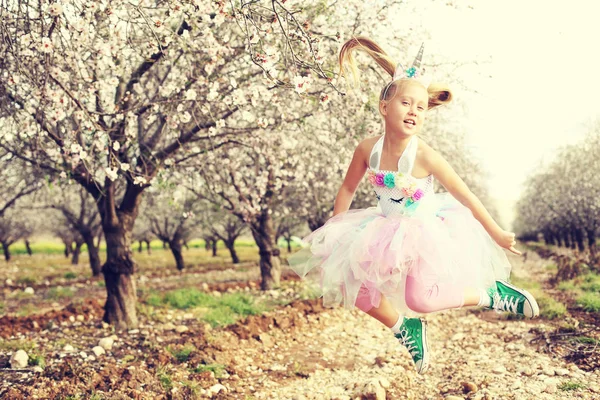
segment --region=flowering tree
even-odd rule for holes
[[[34,174],[27,166],[6,150],[0,149],[0,217],[22,197],[32,194],[41,187],[39,179],[40,177]]]
[[[262,70],[246,59],[246,38],[236,23],[226,23],[234,10],[225,10],[225,3],[162,1],[142,5],[121,1],[102,3],[75,0],[70,2],[47,4],[40,2],[3,3],[1,7],[0,76],[0,146],[16,157],[53,175],[59,184],[71,179],[83,186],[94,198],[100,214],[107,247],[107,260],[102,269],[106,281],[107,299],[104,319],[122,328],[136,327],[134,265],[130,247],[131,235],[143,191],[165,165],[177,166],[173,159],[178,153],[179,161],[230,143],[233,133],[237,136],[251,133],[266,123],[249,110],[254,106],[271,100],[270,91],[260,78]]]
[[[595,254],[597,237],[600,226],[600,162],[597,157],[600,147],[600,121],[596,121],[589,126],[590,131],[581,144],[563,147],[553,162],[543,167],[528,179],[526,188],[518,203],[517,231],[521,237],[532,238],[542,235],[547,243],[571,247],[583,251],[587,248]]]
[[[11,260],[10,246],[19,240],[29,238],[35,230],[35,222],[28,213],[17,205],[6,210],[0,217],[0,241],[6,262]]]
[[[216,255],[216,245],[218,240],[222,240],[230,254],[233,264],[238,264],[240,260],[235,249],[235,241],[247,228],[246,223],[228,212],[210,203],[205,202],[198,205],[197,217],[200,223],[199,227],[204,233],[202,235],[208,246],[209,243],[213,251],[213,256]]]
[[[185,267],[182,250],[183,243],[189,239],[195,227],[198,222],[195,218],[195,210],[197,206],[191,197],[183,198],[179,198],[185,195],[181,189],[174,190],[173,186],[158,185],[160,186],[150,188],[142,204],[142,212],[147,220],[150,232],[164,243],[167,243],[174,257],[177,269],[181,272]]]
[[[296,159],[286,163],[265,146],[279,141],[274,150],[291,144],[279,129],[287,125],[300,123],[320,104],[326,106],[340,90],[337,86],[334,66],[340,39],[365,29],[388,42],[407,36],[408,28],[389,29],[393,21],[385,22],[388,15],[393,15],[402,2],[378,1],[373,7],[350,1],[341,7],[319,1],[225,2],[170,0],[132,3],[121,0],[100,3],[78,0],[49,3],[27,1],[2,3],[0,13],[0,147],[20,159],[51,175],[58,185],[72,179],[86,189],[96,201],[107,246],[107,260],[102,269],[106,281],[107,299],[104,319],[120,328],[136,327],[134,263],[130,243],[142,193],[165,166],[175,169],[199,156],[207,162],[221,163],[213,154],[233,146],[264,146],[233,163],[256,171],[256,188],[239,184],[239,176],[227,176],[228,182],[245,190],[237,207],[233,202],[227,206],[248,222],[259,245],[264,276],[277,282],[277,249],[273,247],[271,209],[284,182],[293,178]],[[286,171],[283,180],[274,170]],[[261,134],[263,140],[252,140]]]
[[[101,265],[98,248],[95,241],[96,237],[101,233],[101,221],[97,207],[93,198],[81,185],[65,185],[61,187],[59,186],[48,187],[44,194],[44,198],[48,207],[51,207],[59,212],[67,229],[78,233],[74,236],[75,248],[73,256],[73,263],[77,264],[80,250],[83,244],[86,244],[91,269],[93,276],[99,276],[101,272]],[[62,234],[61,236],[66,237],[71,235]]]

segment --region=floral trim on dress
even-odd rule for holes
[[[372,185],[380,187],[386,187],[391,189],[395,187],[399,187],[408,199],[406,202],[406,206],[410,206],[411,204],[420,200],[424,195],[423,190],[418,187],[416,178],[400,172],[376,172],[371,169],[368,169],[367,174],[367,178]]]

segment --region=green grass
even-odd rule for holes
[[[568,381],[561,383],[558,387],[558,389],[564,391],[574,391],[580,389],[584,389],[588,387],[584,384],[578,382]]]
[[[540,317],[550,320],[563,317],[567,315],[567,308],[565,304],[555,299],[546,293],[542,288],[540,283],[538,282],[526,280],[517,276],[512,276],[511,281],[513,284],[530,292],[535,298],[540,308]]]
[[[585,292],[578,295],[576,299],[577,304],[581,306],[584,311],[593,312],[600,312],[600,293]]]
[[[4,313],[5,307],[6,307],[5,302],[1,301],[0,302],[0,314],[3,313]]]
[[[187,345],[183,347],[178,349],[174,349],[169,346],[167,347],[167,351],[168,351],[180,362],[184,362],[188,360],[189,356],[192,352],[196,350],[197,349],[193,346],[191,345]]]
[[[149,305],[155,307],[165,306],[180,309],[189,309],[194,308],[202,310],[201,320],[209,323],[213,326],[229,325],[241,318],[250,315],[257,315],[263,313],[268,308],[261,302],[256,301],[252,296],[240,293],[228,293],[218,297],[195,289],[188,289],[175,290],[162,294],[156,292],[152,292],[148,294],[144,301]]]
[[[35,341],[27,340],[6,340],[0,339],[0,350],[6,352],[13,352],[19,350],[25,350],[28,354],[32,352],[36,347]]]
[[[31,247],[33,254],[57,254],[64,255],[64,244],[58,241],[46,240],[39,241],[34,241],[31,243]],[[26,248],[24,242],[20,241],[10,246],[11,255],[20,255],[27,254]],[[240,239],[236,241],[236,247],[256,247],[254,240]],[[189,248],[205,248],[205,241],[201,239],[195,239],[188,242]],[[154,240],[150,242],[150,248],[153,250],[163,249],[163,243],[159,240]],[[100,246],[99,251],[104,253],[106,249],[106,243],[103,241]],[[221,241],[217,242],[217,249],[225,249],[224,243]],[[133,242],[131,247],[136,253],[138,249],[138,242]],[[87,252],[87,246],[84,244],[81,249],[81,252]],[[146,246],[144,242],[143,251],[146,252]],[[0,254],[3,254],[3,249],[0,247]]]
[[[23,317],[35,314],[38,310],[39,309],[32,304],[26,304],[22,306],[18,310],[17,314],[18,316]]]
[[[600,275],[590,272],[585,274],[568,281],[560,282],[557,286],[559,290],[566,292],[575,298],[576,303],[583,308],[583,310],[590,312],[600,312]]]
[[[29,355],[29,362],[28,360],[29,365],[34,366],[38,366],[44,369],[46,365],[46,361],[43,355],[42,355],[38,353],[34,352],[30,354]]]
[[[31,285],[37,283],[37,281],[35,277],[27,276],[23,276],[25,277],[21,277],[16,280],[16,283],[20,285]]]
[[[577,336],[570,338],[570,342],[574,343],[583,344],[596,345],[600,345],[600,339],[598,339],[586,336]]]
[[[157,376],[159,380],[159,381],[165,390],[166,392],[170,392],[173,387],[173,384],[171,376],[168,373],[165,368],[161,367],[160,366],[157,370]]]
[[[72,289],[68,288],[58,287],[54,287],[50,289],[49,289],[47,293],[46,294],[46,298],[48,299],[57,300],[73,298],[74,294],[75,294]]]
[[[194,367],[193,372],[200,373],[208,371],[212,371],[215,375],[216,378],[220,378],[225,370],[225,366],[221,364],[216,364],[212,363],[214,364],[199,364],[195,369]]]
[[[77,277],[78,276],[74,273],[72,272],[68,272],[64,274],[64,278],[67,279],[76,279]]]

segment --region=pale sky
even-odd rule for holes
[[[583,133],[583,124],[600,113],[598,108],[600,91],[600,58],[595,41],[600,39],[600,25],[597,19],[600,14],[600,1],[484,0],[471,2],[473,9],[463,7],[458,10],[445,6],[445,0],[418,11],[419,24],[432,34],[426,41],[426,53],[435,54],[457,60],[491,60],[485,63],[461,67],[455,74],[481,93],[477,95],[460,92],[456,93],[467,106],[469,115],[465,127],[474,150],[492,177],[489,183],[492,195],[497,198],[505,219],[512,220],[512,206],[518,197],[525,178],[542,161],[551,160],[556,149],[564,144],[576,142]],[[414,2],[412,6],[416,7],[426,2]]]

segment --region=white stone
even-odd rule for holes
[[[556,375],[560,376],[564,376],[569,374],[571,372],[568,369],[564,368],[558,368],[554,371]]]
[[[28,354],[23,350],[17,350],[11,357],[10,362],[11,368],[26,368],[28,364]]]
[[[459,396],[450,395],[444,398],[447,400],[464,400],[464,398]]]
[[[114,339],[111,337],[107,337],[100,339],[100,341],[98,342],[98,346],[102,347],[105,350],[111,350],[113,346],[114,342]]]
[[[10,279],[6,279],[5,284],[7,285],[5,286],[9,286],[13,285],[13,281]]]
[[[104,348],[100,346],[94,346],[92,350],[94,354],[98,357],[101,355],[104,355],[106,352]]]
[[[74,351],[74,347],[72,345],[68,344],[67,344],[63,347],[63,351],[67,352],[71,352]]]
[[[34,371],[32,372],[36,372],[39,373],[43,372],[43,368],[40,368],[42,367],[35,365],[37,366],[34,366],[32,370]]]
[[[24,289],[24,293],[27,294],[32,294],[32,296],[35,292],[33,288],[32,287],[28,287]]]
[[[178,325],[180,326],[176,326],[175,331],[178,333],[183,333],[189,331],[189,328],[187,326],[183,325]]]
[[[86,353],[82,351],[82,352],[79,353],[80,356],[85,359],[86,358],[88,357],[87,353]]]
[[[557,386],[554,384],[549,384],[544,388],[544,392],[551,394],[553,394],[557,392]]]
[[[223,393],[227,393],[227,389],[224,385],[220,384],[216,384],[207,389],[213,394],[217,394],[221,392],[222,391]]]
[[[174,331],[176,327],[175,326],[173,323],[169,322],[165,323],[162,327],[164,331]]]
[[[502,366],[498,366],[493,369],[493,371],[494,373],[499,374],[503,374],[507,372],[507,371],[506,367]]]

